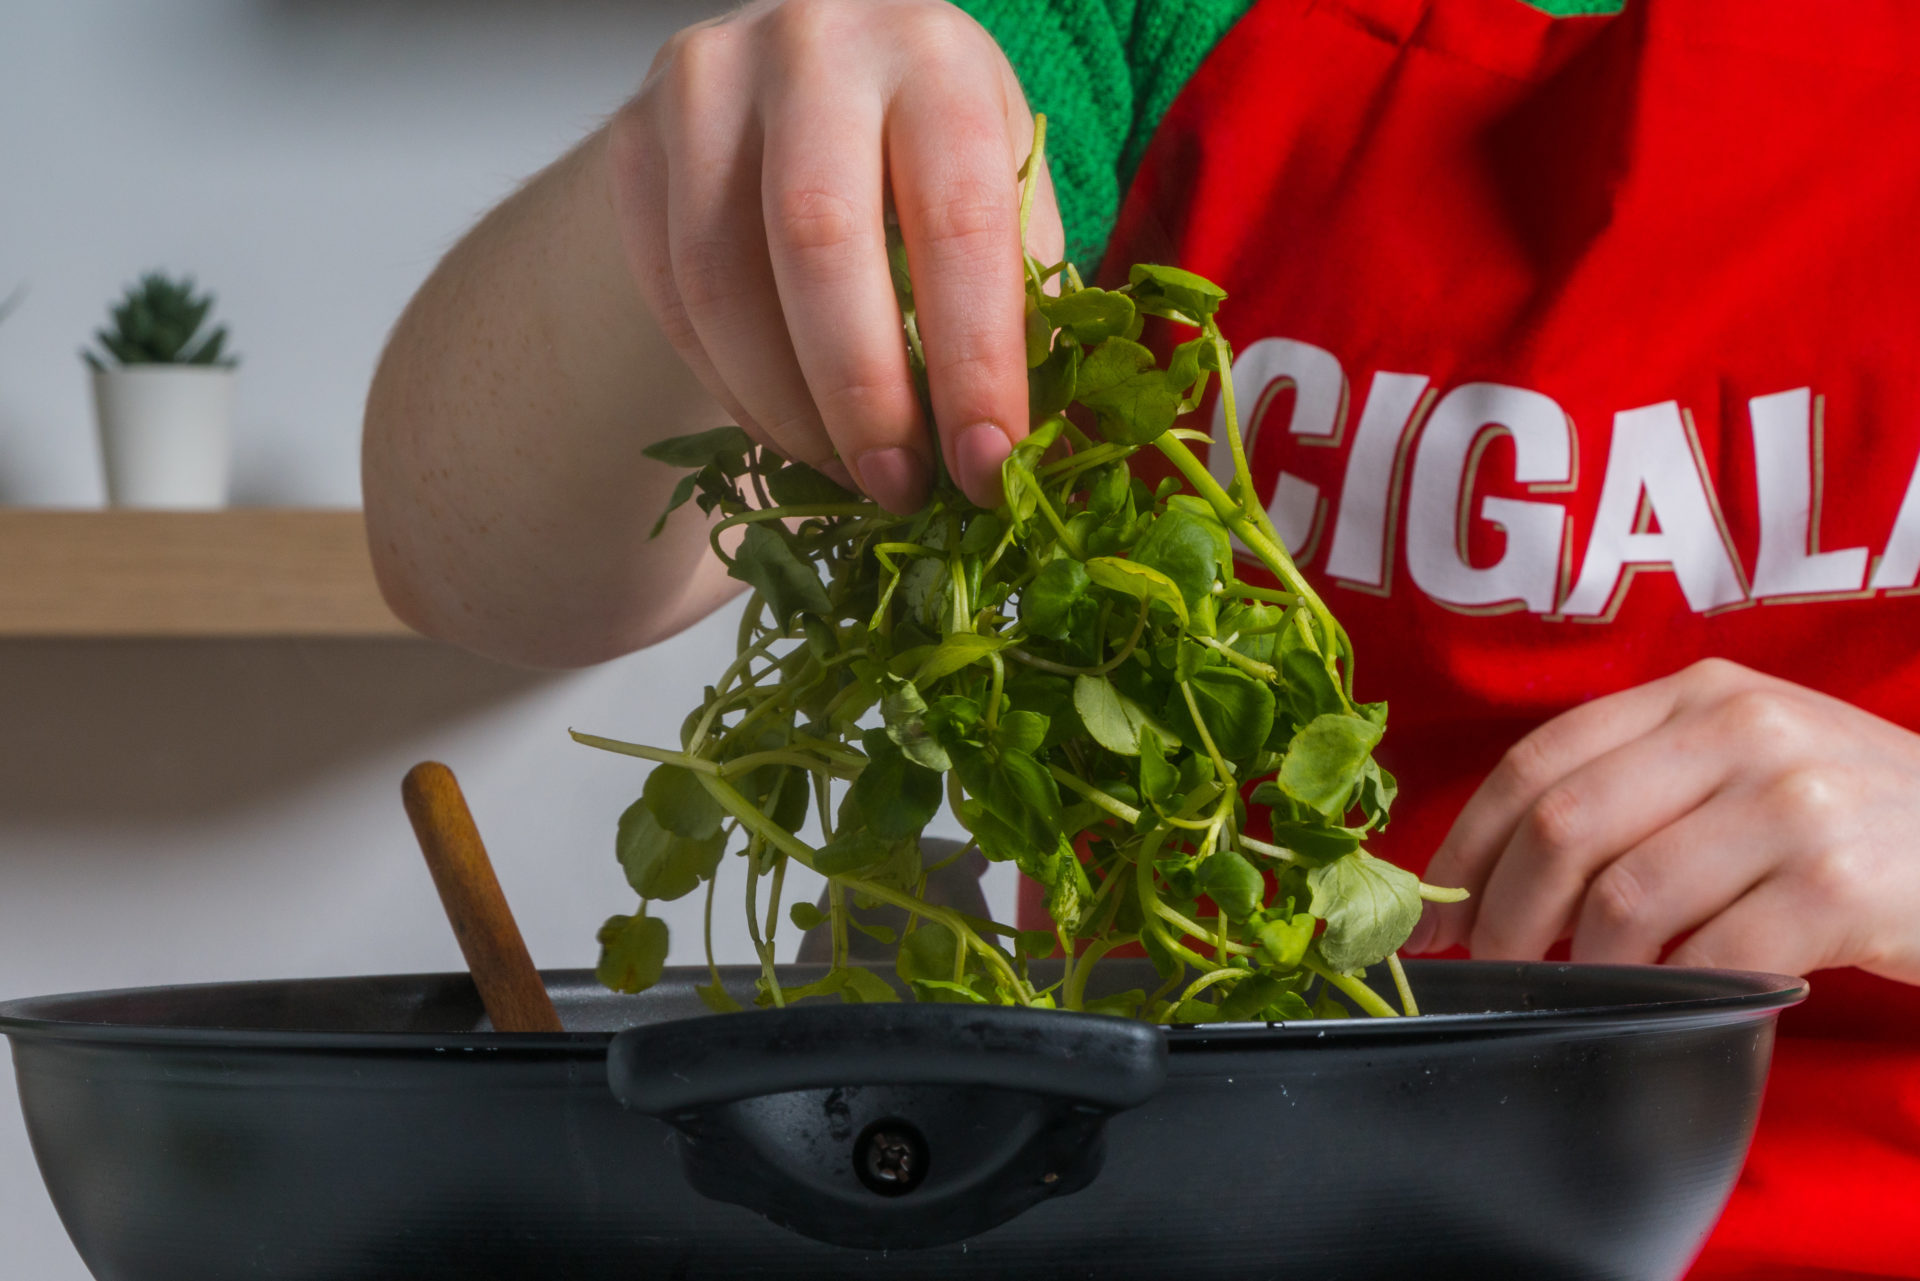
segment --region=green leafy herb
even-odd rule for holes
[[[657,982],[663,969],[669,943],[669,930],[663,921],[643,915],[615,915],[604,924],[597,935],[602,950],[595,976],[610,990],[630,993],[642,991]]]
[[[204,327],[215,299],[210,295],[196,293],[192,279],[173,280],[157,272],[142,276],[111,311],[112,326],[95,332],[102,354],[84,350],[81,355],[96,372],[114,365],[169,364],[232,367],[238,359],[224,350],[228,331],[222,326]]]
[[[1003,465],[1004,504],[983,511],[941,477],[923,511],[898,517],[725,428],[652,445],[649,457],[688,470],[667,510],[692,503],[710,518],[715,549],[728,529],[740,531],[728,571],[751,589],[736,656],[685,722],[677,749],[578,735],[585,743],[658,762],[619,827],[619,856],[643,908],[602,928],[602,981],[630,991],[656,980],[667,931],[644,907],[706,885],[709,915],[721,851],[736,846],[747,859],[749,928],[762,964],[756,1002],[896,999],[896,987],[846,959],[852,906],[905,908],[905,932],[866,930],[894,953],[897,982],[919,1000],[1040,1006],[1188,1022],[1395,1013],[1362,979],[1406,940],[1425,898],[1457,898],[1365,853],[1362,842],[1386,821],[1397,786],[1371,755],[1385,728],[1385,705],[1355,702],[1351,642],[1288,555],[1254,494],[1230,385],[1220,385],[1234,480],[1223,488],[1178,425],[1232,361],[1215,317],[1226,295],[1209,281],[1174,267],[1140,266],[1114,291],[1084,287],[1072,266],[1026,261],[1032,432]],[[982,853],[1041,883],[1054,931],[1024,931],[928,903],[918,838],[945,803]],[[783,987],[773,961],[781,922],[831,932],[834,964],[805,988]],[[1111,950],[1137,942],[1154,962],[1162,986],[1089,999],[1089,976]],[[785,869],[796,861],[829,879],[828,909],[780,905]],[[914,301],[895,233],[893,262],[912,370],[925,393]],[[1159,364],[1146,321],[1186,330]],[[715,970],[700,995],[714,1009],[738,1008]],[[1149,450],[1173,475],[1153,485],[1133,465]],[[1043,986],[1030,962],[1059,951],[1063,972]],[[1042,121],[1021,198],[1028,209],[1045,139]],[[826,834],[816,847],[795,834],[811,808]],[[1258,567],[1242,579],[1233,540]]]

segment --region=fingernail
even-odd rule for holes
[[[1433,903],[1423,903],[1421,915],[1402,949],[1411,954],[1424,954],[1432,943],[1437,930],[1437,912]]]
[[[873,449],[859,456],[856,464],[860,479],[860,488],[888,511],[898,514],[911,514],[925,504],[929,484],[928,469],[917,455],[901,446]]]
[[[1012,446],[1004,431],[991,422],[981,422],[963,429],[955,439],[954,448],[957,475],[963,489],[976,502],[984,506],[997,506],[1002,497],[1001,466],[1011,452]]]
[[[831,458],[815,466],[816,470],[850,491],[854,491],[860,488],[844,463],[837,458]]]

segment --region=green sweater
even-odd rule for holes
[[[1033,109],[1048,114],[1051,123],[1048,152],[1071,258],[1090,269],[1100,258],[1137,165],[1163,115],[1221,37],[1251,8],[1255,0],[954,0],[996,38],[1018,75]],[[1521,0],[1554,16],[1619,12],[1626,0]]]

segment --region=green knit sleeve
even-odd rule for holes
[[[1070,256],[1089,276],[1101,257],[1132,176],[1165,112],[1223,35],[1251,8],[1255,0],[954,0],[992,34],[1010,59],[1033,109],[1048,114],[1051,124],[1048,148]],[[1617,13],[1626,0],[1525,0],[1534,7],[1555,16]]]
[[[993,35],[1009,58],[1032,107],[1050,117],[1048,152],[1071,258],[1090,274],[1103,252],[1128,184],[1162,116],[1223,34],[1250,8],[1254,0],[955,0]]]

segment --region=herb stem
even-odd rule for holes
[[[1398,1013],[1363,982],[1356,978],[1339,973],[1329,967],[1310,950],[1301,963],[1307,968],[1353,1000],[1365,1012],[1376,1017],[1399,1017]]]
[[[1031,1004],[1031,990],[1019,977],[1005,954],[981,938],[958,912],[939,907],[866,879],[851,877],[840,878],[847,889],[926,917],[947,927],[965,946],[970,947],[998,972],[1008,990],[1013,990],[1023,1006]]]
[[[1057,781],[1101,809],[1130,826],[1135,825],[1140,821],[1141,811],[1123,802],[1057,765],[1048,765],[1048,771]]]
[[[1193,999],[1209,987],[1228,978],[1236,976],[1244,977],[1250,972],[1240,967],[1225,966],[1210,971],[1197,978],[1185,989],[1174,1003],[1176,1008]]]
[[[1387,964],[1396,987],[1405,1015],[1409,1017],[1417,1017],[1420,1013],[1417,1002],[1411,988],[1398,952],[1394,951],[1387,956]]]

